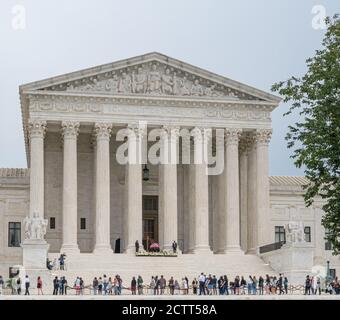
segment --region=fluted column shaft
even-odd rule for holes
[[[196,128],[193,130],[194,138],[194,176],[194,207],[195,217],[194,221],[195,229],[195,237],[194,252],[198,253],[201,252],[205,252],[209,253],[211,252],[209,244],[209,198],[207,162],[203,154],[207,155],[208,139],[210,138],[207,133],[203,128]]]
[[[159,167],[160,179],[160,215],[162,222],[161,226],[163,230],[160,230],[163,248],[166,249],[171,249],[173,241],[177,241],[177,174],[177,144],[179,132],[179,127],[164,126],[163,128],[164,132],[161,138],[163,157],[162,155],[162,162]]]
[[[135,253],[135,243],[137,239],[141,250],[143,248],[142,241],[143,234],[142,215],[142,167],[140,151],[139,147],[144,133],[144,129],[134,125],[129,125],[128,128],[129,132],[128,141],[128,162],[126,166],[126,174],[125,178],[126,194],[125,200],[126,200],[125,228],[126,232],[125,239],[125,253]]]
[[[247,165],[248,169],[248,180],[247,195],[248,199],[247,208],[247,253],[256,253],[257,243],[257,194],[256,190],[257,186],[257,165],[256,146],[254,137],[252,136],[249,142],[248,161]]]
[[[72,251],[79,252],[79,249],[77,241],[77,188],[77,138],[79,131],[79,123],[72,121],[64,121],[62,124],[63,150],[63,196],[62,215],[63,235],[61,251],[66,252]]]
[[[239,149],[240,151],[240,157],[239,161],[240,165],[239,171],[240,175],[240,241],[241,249],[246,252],[247,250],[247,221],[248,199],[247,191],[248,179],[248,147],[247,140],[243,139]]]
[[[269,176],[269,159],[268,148],[271,135],[272,131],[269,129],[264,129],[256,132],[257,163],[257,205],[258,223],[257,227],[258,239],[258,246],[266,245],[271,243],[271,239],[270,234],[267,229],[268,223],[270,220],[270,211]]]
[[[30,153],[30,207],[29,214],[31,218],[36,212],[40,218],[44,218],[44,140],[46,129],[46,121],[37,120],[29,121],[29,131]]]
[[[110,241],[110,154],[109,152],[110,148],[109,144],[112,126],[110,123],[95,123],[94,133],[96,137],[96,213],[95,226],[96,232],[94,252],[96,253],[105,251],[112,252]]]
[[[225,252],[240,252],[240,218],[239,195],[239,162],[238,157],[239,153],[238,148],[238,144],[241,132],[241,129],[226,129],[226,168],[225,172],[226,200],[225,206],[226,212],[226,241]]]

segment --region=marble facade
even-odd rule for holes
[[[117,238],[121,240],[119,252],[132,255],[136,239],[143,243],[143,196],[158,196],[158,240],[162,248],[169,250],[173,241],[177,241],[182,254],[212,255],[258,254],[259,247],[274,242],[275,220],[282,222],[288,219],[278,211],[298,202],[301,213],[304,209],[299,183],[290,189],[289,183],[275,184],[275,177],[269,177],[269,159],[268,150],[271,134],[271,114],[281,99],[270,94],[157,53],[156,52],[20,86],[20,93],[27,158],[29,172],[24,170],[18,184],[0,185],[0,220],[12,213],[7,207],[7,193],[15,192],[22,206],[20,217],[12,218],[23,222],[25,217],[55,220],[55,227],[47,226],[44,247],[48,244],[50,253],[66,252],[70,256],[85,253],[102,256],[114,253]],[[136,140],[150,132],[139,132],[136,126],[140,121],[147,123],[149,130],[156,128],[193,130],[193,135],[201,135],[201,128],[212,128],[211,142],[216,143],[213,153],[217,156],[217,140],[216,129],[223,130],[223,173],[207,176],[207,163],[173,164],[148,165],[151,177],[147,182],[142,179],[143,165],[130,163],[123,165],[117,162],[116,151],[123,142],[116,140],[117,133],[124,128],[133,132]],[[172,145],[176,156],[182,156],[179,140],[160,137],[160,143]],[[21,263],[19,250],[13,263],[7,247],[4,256],[5,265]],[[316,249],[319,240],[314,240],[316,256],[323,262],[325,255],[322,249]],[[191,151],[194,158],[201,150],[195,139]],[[314,211],[313,222],[314,230],[319,230],[321,225]],[[85,219],[86,228],[80,228],[80,219]],[[3,229],[2,246],[5,247],[4,238],[8,231]],[[129,137],[127,144],[132,145],[134,139]],[[0,179],[8,178],[4,174]]]

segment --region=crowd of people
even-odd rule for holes
[[[258,277],[249,275],[246,279],[244,276],[237,276],[230,281],[226,275],[218,277],[214,275],[201,273],[198,277],[190,281],[187,277],[183,277],[180,281],[171,277],[167,280],[163,275],[159,276],[152,276],[149,283],[145,283],[141,275],[135,276],[125,285],[123,285],[123,280],[119,274],[109,278],[105,273],[102,277],[95,277],[90,284],[86,285],[82,277],[77,277],[70,286],[64,276],[60,277],[56,276],[53,280],[53,295],[67,295],[68,290],[73,289],[76,295],[90,294],[97,295],[121,295],[123,291],[135,295],[141,295],[145,294],[154,295],[163,295],[167,294],[174,295],[186,295],[190,294],[199,295],[265,295],[274,294],[282,295],[296,292],[290,290],[288,278],[281,274],[277,277],[268,275]],[[331,294],[340,294],[340,282],[337,277],[328,283],[326,287],[322,291],[321,281],[320,277],[307,275],[304,285],[304,295],[315,295],[324,292]],[[29,295],[31,286],[29,276],[25,275],[23,282],[23,286],[20,277],[13,277],[10,281],[10,286],[12,290],[12,294],[21,294],[22,286],[25,290],[25,295]],[[41,277],[38,277],[36,283],[37,295],[43,295],[43,282]],[[4,279],[0,275],[0,296],[3,292],[5,285]]]

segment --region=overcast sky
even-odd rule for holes
[[[272,84],[277,81],[285,79],[292,75],[300,76],[306,71],[305,62],[320,46],[325,30],[318,28],[319,24],[313,25],[324,8],[327,15],[332,15],[336,12],[340,12],[340,1],[310,1],[284,0],[280,1],[250,0],[246,1],[208,0],[128,0],[121,1],[105,0],[1,0],[0,5],[0,167],[26,167],[21,115],[18,92],[18,86],[21,84],[150,52],[157,51],[172,57],[269,92]],[[295,168],[284,140],[288,125],[297,120],[292,117],[282,117],[288,106],[282,103],[272,114],[273,135],[270,147],[270,175],[302,175],[303,171]],[[25,9],[25,26],[17,17]]]

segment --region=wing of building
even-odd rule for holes
[[[143,270],[146,277],[156,274],[180,277],[184,275],[196,276],[201,271],[218,274],[261,274],[283,272],[290,275],[292,268],[283,262],[298,252],[307,252],[304,264],[295,260],[300,279],[315,266],[325,267],[328,260],[334,272],[340,271],[339,257],[331,257],[331,249],[324,239],[324,230],[321,225],[322,203],[318,198],[309,209],[304,206],[302,185],[308,182],[302,177],[269,177],[268,147],[271,135],[271,113],[280,102],[279,97],[158,53],[151,53],[19,86],[28,169],[0,169],[0,272],[6,275],[12,265],[23,265],[27,272],[45,272],[46,258],[54,260],[62,253],[66,253],[69,277],[79,274],[89,281],[95,275],[113,272],[129,277]],[[150,248],[155,241],[166,256],[150,257]],[[174,240],[179,245],[175,252],[173,246]]]

